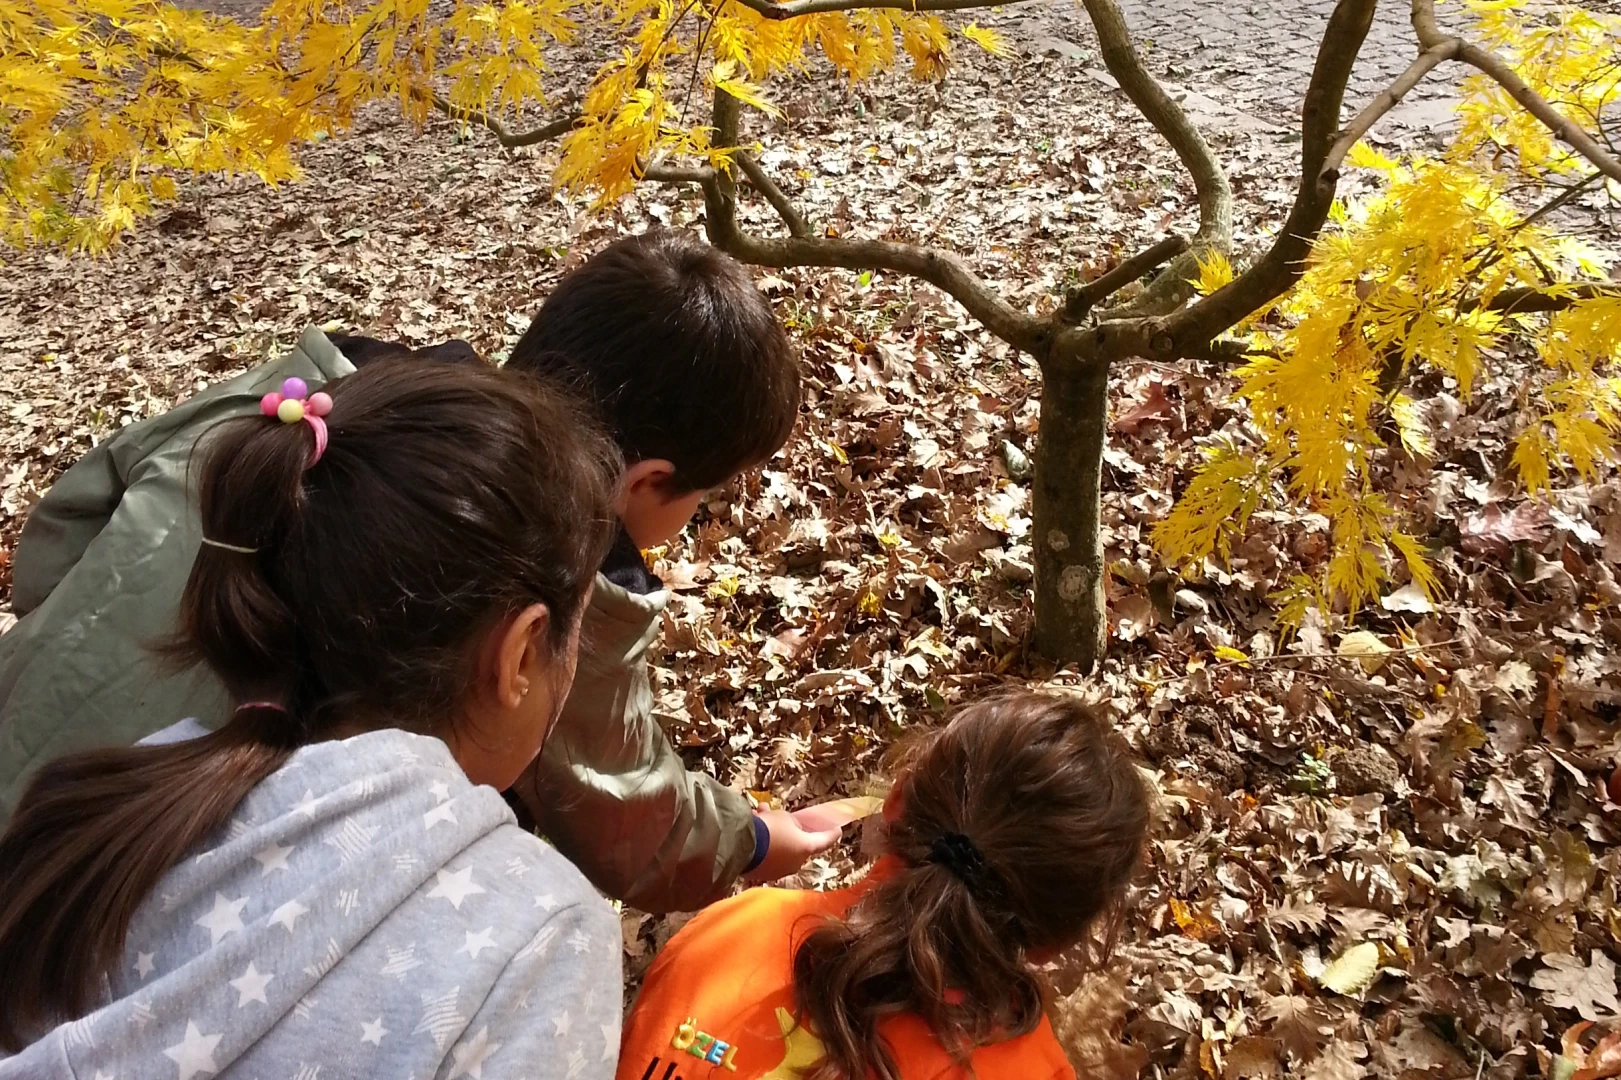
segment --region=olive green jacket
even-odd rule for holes
[[[96,447],[58,479],[27,520],[13,561],[15,626],[0,636],[0,824],[9,815],[34,767],[63,753],[98,745],[126,745],[186,717],[217,724],[230,710],[225,691],[206,670],[169,673],[151,651],[172,632],[178,600],[199,543],[199,527],[188,497],[187,470],[198,438],[221,420],[255,414],[260,397],[294,374],[316,388],[355,369],[319,330],[309,328],[289,355],[206,391],[164,415],[129,426]],[[650,912],[696,909],[726,891],[754,854],[754,836],[747,799],[706,775],[689,772],[652,715],[646,651],[657,634],[668,592],[634,595],[600,576],[584,624],[578,676],[554,733],[516,793],[545,835],[604,892]]]

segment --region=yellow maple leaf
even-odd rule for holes
[[[1202,295],[1208,295],[1230,283],[1234,277],[1234,270],[1227,256],[1221,251],[1212,249],[1201,255],[1198,260],[1199,275],[1192,282]]]
[[[1360,141],[1351,148],[1346,158],[1347,163],[1356,167],[1373,169],[1389,177],[1397,173],[1401,167],[1398,162],[1375,149],[1364,141]]]
[[[994,56],[1005,59],[1014,56],[1014,50],[1004,37],[997,31],[971,23],[960,30],[963,36]]]
[[[719,92],[727,93],[741,102],[772,116],[781,116],[781,111],[766,98],[758,85],[736,75],[737,65],[735,61],[727,60],[716,64],[710,74],[711,85]]]

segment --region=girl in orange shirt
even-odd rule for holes
[[[828,893],[756,887],[710,907],[689,922],[660,953],[626,1022],[616,1080],[928,1080],[961,1076],[983,1080],[1071,1080],[1074,1076],[1044,1014],[1046,986],[1032,966],[1093,934],[1112,940],[1127,885],[1139,861],[1149,814],[1146,788],[1118,739],[1074,699],[1023,693],[981,701],[911,748],[884,808],[886,853],[860,883]]]

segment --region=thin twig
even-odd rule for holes
[[[1556,196],[1528,215],[1513,228],[1512,233],[1517,233],[1566,205],[1591,188],[1593,184],[1604,179],[1603,173],[1594,172],[1579,182],[1568,186]]]
[[[1481,308],[1479,297],[1469,297],[1469,290],[1477,286],[1483,274],[1506,256],[1508,250],[1503,244],[1486,242],[1468,259],[1478,260],[1458,289],[1452,304],[1461,315]],[[1521,313],[1561,310],[1575,300],[1546,293],[1539,288],[1508,290],[1522,299],[1523,303],[1512,301],[1503,307],[1489,305],[1487,310],[1513,310]],[[1546,215],[1555,211],[1576,197],[1592,183],[1604,179],[1603,174],[1594,172],[1578,183],[1567,186],[1556,196],[1529,214],[1510,229],[1508,234],[1511,238]]]
[[[812,232],[809,225],[790,200],[748,152],[739,149],[733,152],[733,157],[750,183],[772,205],[784,222],[792,236],[798,238],[809,238]]]
[[[693,62],[689,78],[689,83],[680,108],[680,117],[684,124],[686,120],[686,111],[693,94],[709,34],[716,20],[712,17],[701,25],[697,43],[693,50]],[[666,41],[669,34],[698,0],[691,0],[688,6],[666,32]]]
[[[1603,174],[1594,172],[1578,183],[1564,187],[1559,194],[1526,216],[1509,230],[1509,237],[1514,236],[1543,217],[1557,210],[1578,196],[1594,182],[1604,180]],[[1479,259],[1479,263],[1472,268],[1468,279],[1460,289],[1458,307],[1464,311],[1464,292],[1479,281],[1480,276],[1488,269],[1502,260],[1508,252],[1505,246],[1488,242],[1483,244],[1479,251],[1470,255],[1469,259]]]

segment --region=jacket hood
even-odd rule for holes
[[[0,1080],[90,1080],[97,1076],[176,1076],[183,1080],[222,1072],[279,1026],[305,1017],[317,1024],[328,1003],[326,976],[385,919],[437,876],[443,890],[484,893],[470,872],[443,874],[446,863],[483,837],[514,819],[495,790],[470,784],[442,741],[391,729],[304,747],[244,799],[226,825],[168,873],[135,914],[120,967],[109,975],[103,1006],[77,1021],[59,1027],[14,1057],[0,1060]]]

